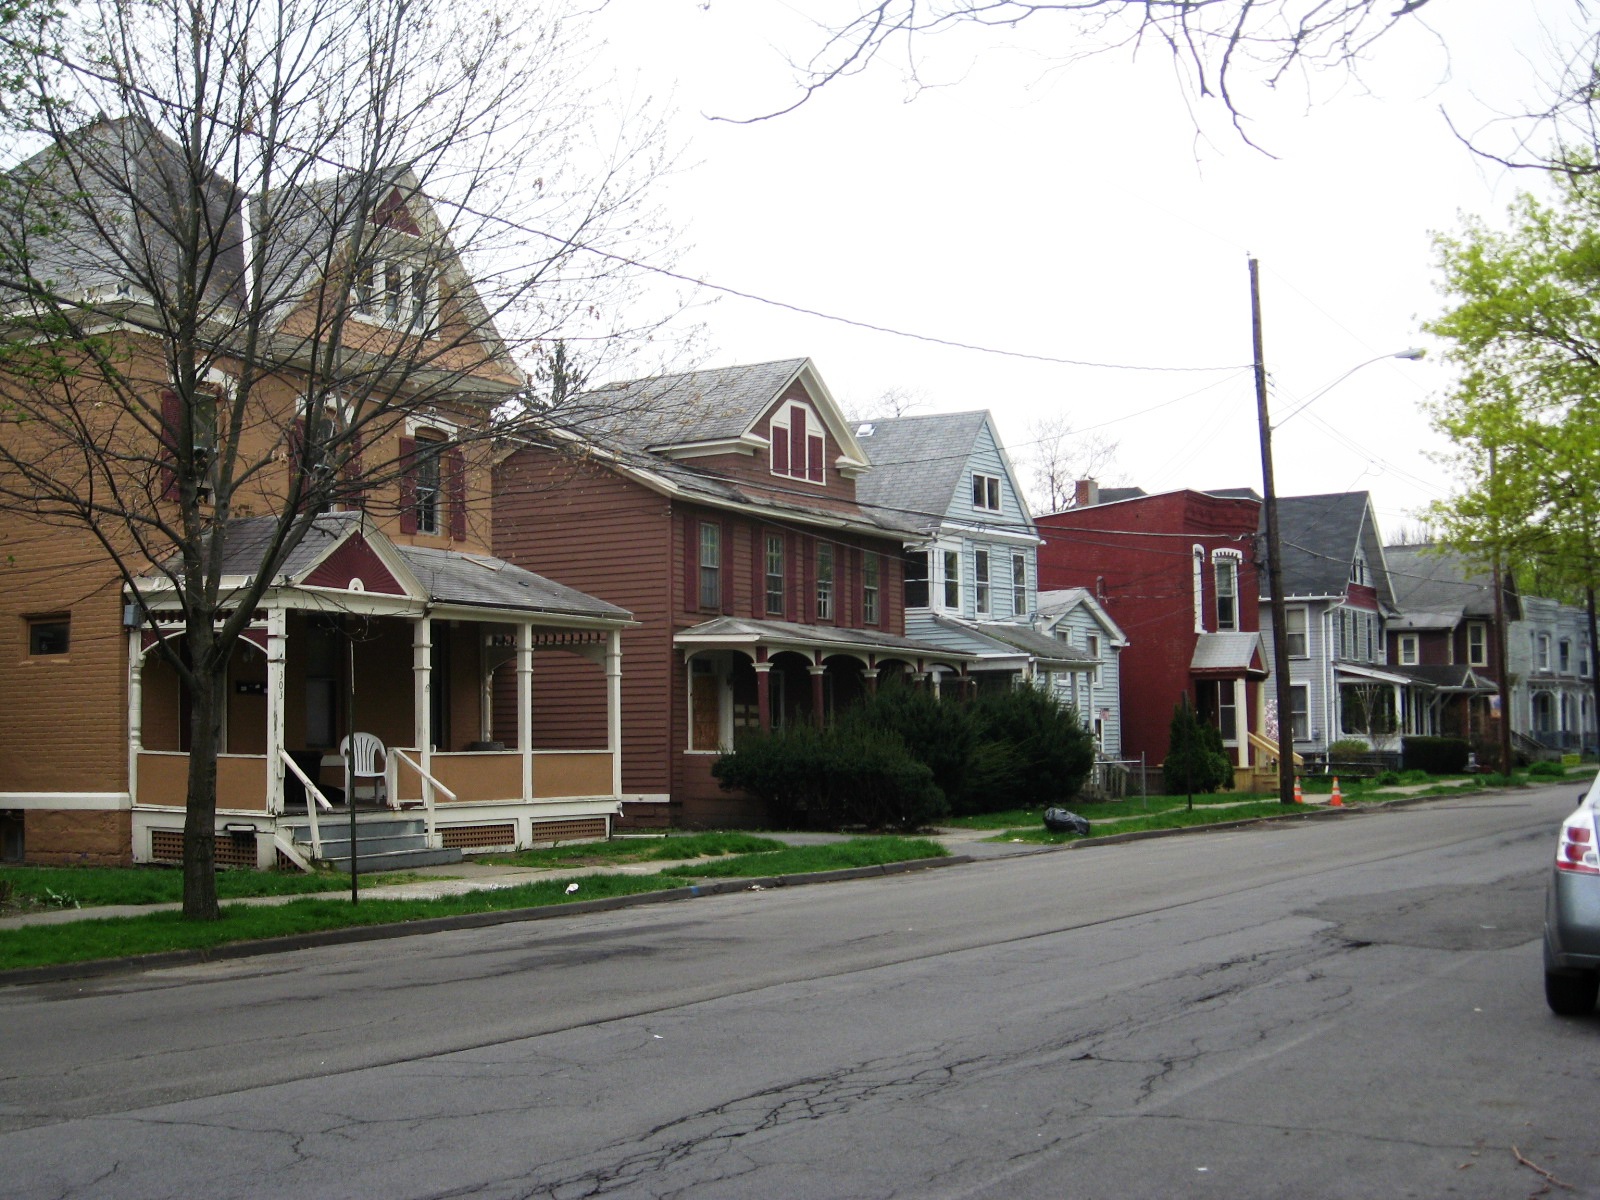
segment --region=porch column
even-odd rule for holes
[[[425,614],[416,621],[413,627],[413,724],[421,769],[431,776],[431,617]],[[430,786],[423,780],[424,787]]]
[[[127,716],[129,749],[127,772],[130,803],[137,803],[138,783],[138,759],[142,746],[142,667],[144,659],[143,646],[143,631],[141,626],[134,626],[128,635],[129,673],[128,706]]]
[[[878,668],[874,667],[870,667],[862,672],[867,695],[871,696],[876,694],[879,672]]]
[[[533,686],[533,625],[522,621],[517,628],[517,733],[521,772],[521,792],[523,803],[531,803],[533,798]]]
[[[771,662],[760,661],[753,664],[756,677],[757,703],[759,728],[764,733],[770,732],[771,725],[770,678]]]
[[[267,812],[276,814],[284,811],[284,772],[283,753],[285,739],[286,647],[286,612],[280,608],[268,609],[266,709],[266,748],[268,757],[267,794]],[[308,803],[316,802],[308,796]]]
[[[825,724],[824,701],[824,676],[826,668],[820,665],[814,665],[809,668],[812,681],[812,698],[814,714],[814,723],[818,729],[823,728]]]
[[[1252,747],[1248,735],[1248,713],[1247,709],[1248,697],[1245,678],[1238,677],[1231,681],[1234,695],[1235,737],[1238,747],[1238,761],[1241,768],[1250,768],[1252,764]],[[1089,673],[1091,702],[1093,674]],[[1092,727],[1092,708],[1091,710],[1091,729]]]
[[[622,733],[621,718],[622,658],[621,630],[612,629],[608,635],[605,664],[607,691],[607,711],[608,741],[612,758],[612,796],[620,796],[622,792]],[[531,768],[531,752],[528,761]]]

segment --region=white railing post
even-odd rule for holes
[[[282,762],[301,782],[306,790],[308,825],[311,836],[313,858],[321,859],[321,839],[317,808],[331,809],[331,804],[285,749],[280,748],[278,752]]]
[[[417,773],[421,781],[425,820],[425,827],[428,839],[432,843],[436,832],[436,792],[442,792],[452,803],[458,799],[457,794],[441,782],[403,751],[391,748],[389,752],[397,762],[404,763]]]

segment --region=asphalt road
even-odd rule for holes
[[[0,992],[0,1195],[20,1197],[1215,1197],[1600,1196],[1600,1136],[1595,1133],[1600,1018],[1560,1021],[1543,1007],[1537,936],[1554,828],[1579,790],[1571,785],[1375,814],[996,861],[916,875],[759,893]]]

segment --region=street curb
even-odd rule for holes
[[[227,944],[205,949],[185,950],[0,971],[0,987],[58,982],[281,953],[320,947],[361,943],[519,922],[546,920],[744,891],[763,890],[885,876],[973,863],[971,855],[952,856],[800,874],[715,880],[659,891],[541,906],[354,927]]]
[[[1234,830],[1272,823],[1346,817],[1385,806],[1346,805],[1339,808],[1310,807],[1306,810],[1200,825],[1176,827],[1168,829],[1134,831],[1086,838],[1051,848],[1070,850],[1183,835]]]

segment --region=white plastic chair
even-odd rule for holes
[[[372,780],[372,794],[375,801],[386,800],[386,749],[376,735],[357,731],[352,738],[347,737],[340,742],[339,752],[342,759],[346,754],[347,748],[351,748],[350,757],[351,791],[350,802],[354,802],[362,780]]]

